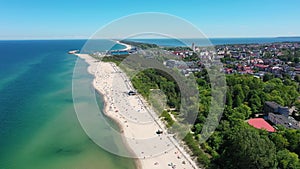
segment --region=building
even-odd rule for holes
[[[185,69],[189,68],[187,64],[183,61],[173,60],[167,60],[165,63],[165,64],[168,68],[172,68]]]
[[[191,46],[192,51],[195,51],[196,48],[194,43],[192,43],[192,48]]]
[[[263,129],[268,131],[269,132],[276,132],[276,130],[268,123],[262,118],[252,118],[254,119],[249,119],[248,122],[248,124],[258,129]]]
[[[273,124],[277,125],[281,125],[287,128],[294,129],[300,129],[299,122],[298,122],[294,119],[291,117],[287,117],[279,114],[269,113],[268,116],[268,120],[272,122]]]
[[[127,55],[130,53],[128,51],[124,50],[112,50],[107,52],[109,53],[107,54],[114,55]]]
[[[260,71],[267,71],[269,66],[269,65],[258,64],[254,64],[254,68],[256,68]]]
[[[284,107],[280,105],[275,102],[266,101],[265,103],[264,110],[265,114],[272,113],[277,113],[283,115],[287,117],[289,116],[289,111],[288,107]]]
[[[166,66],[170,68],[174,68],[176,63],[176,60],[167,60],[166,62]]]

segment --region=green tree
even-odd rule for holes
[[[265,82],[271,80],[274,76],[273,75],[269,73],[265,73],[263,77],[263,81]]]
[[[174,121],[169,113],[170,112],[164,111],[163,111],[160,117],[162,117],[167,123],[167,127],[171,127],[174,123]]]
[[[240,124],[242,125],[238,126],[232,131],[228,133],[224,143],[225,149],[223,153],[220,158],[219,162],[223,164],[223,169],[259,169],[272,168],[276,168],[276,158],[275,156],[276,152],[274,144],[267,137],[259,135],[259,132],[249,127],[244,124]]]
[[[235,108],[231,111],[231,115],[228,117],[232,120],[233,119],[245,120],[249,118],[252,113],[250,107],[246,106],[248,105],[242,104],[240,106]]]
[[[200,134],[202,130],[203,126],[203,125],[199,123],[195,125],[195,131],[194,131],[196,135]]]
[[[280,133],[272,133],[270,136],[270,138],[275,145],[277,149],[277,150],[281,150],[288,147],[289,143],[287,139]]]
[[[199,142],[196,141],[191,133],[189,133],[185,136],[184,140],[187,145],[192,152],[193,152],[193,156],[196,156],[197,157],[197,161],[202,165],[205,167],[207,167],[209,165],[210,161],[206,154],[200,149],[200,147]]]
[[[299,63],[300,61],[300,57],[298,56],[299,57],[295,57],[294,60],[295,63]]]
[[[300,155],[300,132],[299,130],[295,130],[289,129],[290,130],[286,130],[284,134],[285,138],[289,141],[289,144],[288,149],[293,152],[298,153],[296,154]]]
[[[226,105],[230,107],[232,107],[233,104],[232,95],[230,91],[227,91],[226,96]]]
[[[239,95],[234,98],[234,102],[233,103],[234,107],[239,107],[241,104],[242,106],[243,100]]]
[[[209,138],[208,143],[210,146],[211,147],[215,150],[217,151],[222,143],[223,141],[222,135],[223,136],[220,132],[216,131],[215,131],[211,137]]]
[[[297,154],[289,151],[286,149],[284,150],[282,150],[277,153],[278,168],[283,169],[298,169],[300,168],[300,164],[299,159]]]
[[[254,112],[252,113],[259,113],[261,111],[262,107],[261,101],[260,97],[256,94],[254,95],[252,95],[249,101],[249,106],[250,106],[252,111]]]
[[[300,81],[300,75],[296,75],[295,77],[295,81],[299,83]]]

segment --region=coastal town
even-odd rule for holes
[[[217,45],[212,51],[205,47],[195,47],[194,45],[188,50],[171,50],[172,54],[179,56],[178,58],[184,61],[167,61],[166,65],[172,67],[176,67],[184,72],[190,73],[190,69],[201,68],[203,60],[221,60],[224,65],[224,73],[229,74],[237,73],[240,74],[249,74],[254,76],[258,78],[263,78],[265,74],[270,74],[275,77],[283,78],[284,77],[288,77],[294,80],[299,80],[300,70],[300,53],[299,49],[300,47],[300,43],[290,43],[286,42],[286,43],[253,44],[235,45]],[[202,69],[195,69],[199,71]]]
[[[272,76],[278,78],[288,78],[300,82],[300,42],[280,42],[276,43],[254,44],[243,44],[221,45],[214,46],[213,48],[209,47],[198,47],[193,43],[191,47],[160,47],[165,51],[176,56],[176,59],[166,60],[164,64],[168,67],[178,69],[187,76],[193,72],[200,71],[205,67],[203,63],[209,61],[220,60],[223,64],[224,69],[222,71],[227,74],[248,74],[261,79]],[[95,52],[94,55],[102,56],[121,55],[127,55],[136,53],[140,48],[134,46],[130,47],[127,46],[127,48],[122,50],[109,50],[105,52]],[[151,47],[158,47],[158,46],[150,43]],[[141,45],[142,44],[134,42],[133,44]],[[133,42],[124,41],[131,44]],[[147,50],[147,47],[143,48]]]
[[[226,74],[233,74],[248,75],[262,80],[263,81],[272,78],[289,79],[300,83],[300,42],[280,42],[276,43],[252,44],[240,44],[218,45],[213,48],[209,47],[199,47],[192,43],[191,47],[161,47],[164,52],[176,56],[176,59],[165,60],[164,65],[170,69],[177,68],[183,75],[188,76],[194,72],[201,72],[205,67],[205,63],[209,62],[220,61],[222,62],[223,69],[220,71]],[[285,107],[279,104],[274,101],[270,102],[266,101],[264,107],[264,111],[256,114],[257,118],[249,119],[248,123],[254,127],[271,131],[276,131],[276,125],[281,125],[287,128],[300,129],[300,115],[295,106],[291,107]],[[119,56],[133,54],[137,53],[141,50],[146,49],[157,48],[158,46],[154,44],[148,44],[126,41],[122,44],[128,43],[135,46],[126,45],[126,49],[120,50],[111,50],[104,53],[96,53],[93,55],[112,56]]]
[[[209,48],[203,47],[195,47],[194,43],[189,50],[170,50],[173,54],[178,56],[178,60],[166,60],[165,65],[171,68],[175,67],[181,71],[186,76],[196,71],[202,71],[205,67],[203,62],[207,61],[220,60],[223,64],[223,73],[228,74],[235,74],[248,75],[263,80],[267,80],[271,78],[289,79],[300,83],[300,43],[290,42],[284,42],[282,43],[250,44],[222,45],[215,46],[215,50],[209,50]],[[271,125],[281,125],[287,128],[300,129],[300,117],[295,107],[284,107],[275,102],[265,102],[264,111],[256,116],[264,118],[250,119],[249,124],[257,128],[270,129],[269,131],[276,131]]]
[[[267,43],[261,44],[238,44],[210,46],[208,47],[197,46],[193,43],[190,47],[164,47],[153,44],[149,44],[129,41],[116,41],[120,44],[125,44],[126,48],[118,50],[110,50],[103,52],[97,52],[90,54],[93,58],[102,60],[104,62],[113,62],[118,66],[125,58],[131,55],[136,55],[144,57],[146,59],[159,59],[165,67],[175,70],[187,77],[192,75],[196,76],[200,91],[209,92],[210,88],[208,84],[210,79],[207,76],[206,69],[208,65],[218,65],[218,71],[226,76],[227,81],[232,84],[228,84],[226,107],[223,114],[223,120],[235,123],[237,119],[242,121],[239,125],[247,124],[249,128],[257,129],[257,131],[280,134],[284,130],[300,130],[299,99],[299,89],[296,84],[300,83],[300,43],[294,42]],[[201,168],[207,167],[214,157],[210,157],[219,150],[206,150],[211,148],[217,143],[211,143],[210,139],[215,139],[216,135],[208,140],[209,144],[205,146],[198,143],[197,137],[200,137],[201,126],[201,122],[196,122],[191,129],[191,133],[185,137],[183,146],[185,150],[197,164]],[[140,79],[133,79],[131,88],[127,91],[129,95],[133,95],[139,97],[147,98],[146,90],[151,90],[151,86],[163,86],[161,81],[151,82],[143,81],[149,77],[145,76]],[[170,106],[166,110],[173,110],[168,112],[164,111],[160,117],[166,128],[162,130],[164,134],[167,134],[171,125],[178,120],[176,112],[180,103],[175,102],[167,105]],[[144,164],[149,162],[154,164],[157,167],[162,167],[166,164],[157,157],[151,160],[145,159],[139,160]],[[287,98],[292,100],[283,100],[278,92],[285,89],[285,84],[289,89]],[[171,157],[168,164],[171,168],[182,167],[186,166],[186,160],[173,166],[173,161]],[[175,85],[171,86],[164,91],[169,99],[174,93],[170,92]],[[202,111],[200,110],[198,119],[204,118],[208,108]],[[159,73],[149,72],[151,77],[161,79]],[[253,86],[265,86],[260,89],[252,89],[256,91],[249,92]],[[253,83],[242,86],[243,80]],[[271,95],[267,94],[267,90],[271,92]],[[199,97],[209,97],[203,95]],[[135,150],[143,149],[142,147]],[[230,82],[232,79],[234,83]]]

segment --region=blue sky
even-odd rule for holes
[[[300,14],[299,10],[300,0],[253,0],[249,1],[243,0],[163,0],[132,0],[128,1],[108,0],[64,0],[55,2],[54,0],[1,0],[0,5],[0,39],[59,39],[88,38],[101,27],[121,17],[135,13],[148,12],[159,12],[168,13],[183,18],[197,26],[203,33],[209,37],[265,37],[288,36],[300,36]]]

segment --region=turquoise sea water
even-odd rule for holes
[[[135,168],[133,160],[119,157],[111,154],[103,150],[93,143],[86,135],[82,129],[76,117],[74,110],[72,96],[72,77],[74,65],[77,58],[75,56],[67,54],[68,50],[73,49],[80,49],[84,44],[85,40],[59,41],[51,40],[53,41],[0,41],[0,138],[0,169],[63,169],[81,169],[85,168],[92,169],[96,168],[105,169],[131,169]],[[100,106],[102,106],[101,97],[100,98]]]

